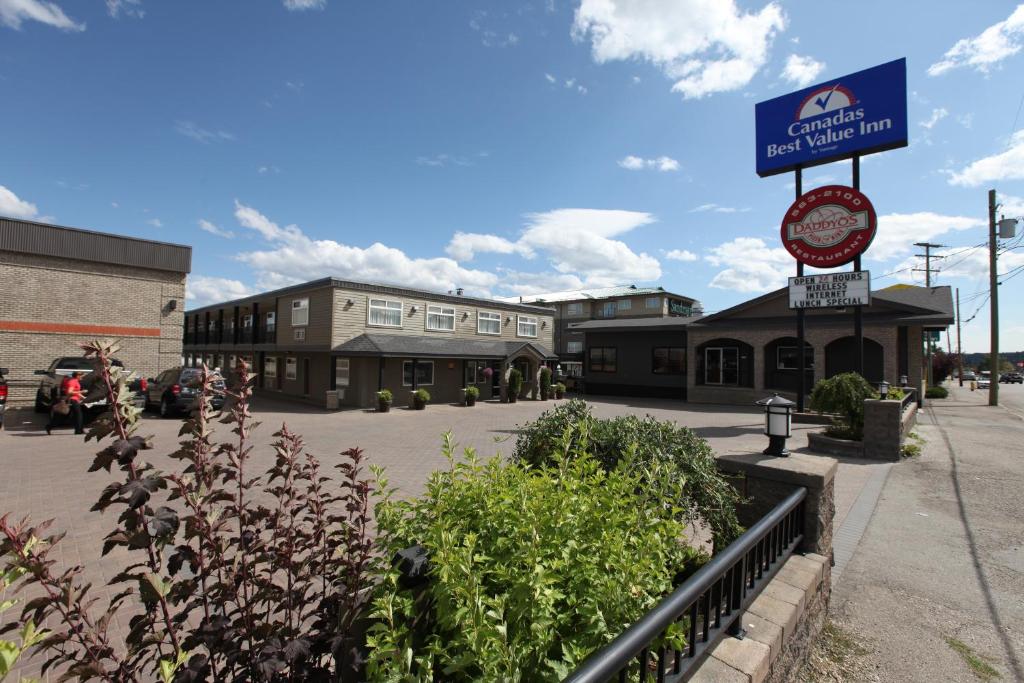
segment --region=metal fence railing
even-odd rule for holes
[[[582,665],[566,679],[566,683],[603,683],[607,681],[655,681],[669,683],[681,681],[700,660],[703,653],[717,643],[725,634],[741,634],[740,614],[757,596],[803,540],[806,488],[799,487],[638,621],[609,644],[586,659]],[[682,650],[657,644],[663,641],[668,628],[683,621],[687,642]]]
[[[916,402],[916,390],[911,388],[903,388],[904,396],[901,400],[901,411],[905,411],[911,404],[912,402]]]

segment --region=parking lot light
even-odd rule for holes
[[[787,457],[790,453],[786,448],[786,440],[791,436],[792,410],[796,404],[788,399],[780,397],[777,393],[770,397],[757,401],[757,405],[764,406],[765,412],[765,435],[769,436],[769,445],[762,454],[780,457]]]

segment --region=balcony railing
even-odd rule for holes
[[[261,330],[259,343],[264,343],[271,344],[276,343],[276,326],[264,326]]]
[[[238,344],[252,344],[254,340],[253,329],[250,327],[243,327],[240,331],[238,339]]]
[[[564,681],[574,683],[601,683],[612,680],[655,680],[674,683],[685,679],[704,653],[728,633],[735,635],[741,632],[740,616],[803,540],[806,488],[800,487],[680,586],[670,595],[608,645],[593,654]],[[655,648],[655,643],[663,641],[669,628],[679,622],[685,624],[686,644],[682,650],[662,646]]]

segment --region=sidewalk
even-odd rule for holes
[[[868,647],[881,681],[976,681],[981,679],[950,645],[950,638],[962,642],[1008,681],[1024,681],[1024,525],[1020,508],[1024,489],[1024,420],[1010,409],[985,406],[987,395],[952,386],[949,399],[935,400],[921,413],[916,431],[925,441],[921,457],[892,466],[866,531],[835,586],[832,602],[832,619]]]

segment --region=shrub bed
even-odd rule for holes
[[[940,399],[948,398],[948,391],[945,387],[939,386],[933,386],[926,389],[925,398]]]

